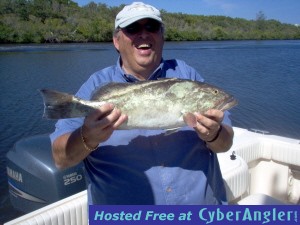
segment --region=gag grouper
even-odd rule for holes
[[[91,100],[84,100],[69,94],[46,89],[40,90],[42,94],[44,102],[44,117],[50,119],[85,117],[91,112],[105,103],[110,103],[114,104],[116,108],[120,109],[122,113],[128,115],[128,120],[118,129],[174,129],[186,126],[186,123],[183,118],[185,114],[191,117],[194,112],[203,113],[210,109],[228,110],[237,104],[236,99],[218,87],[202,82],[173,78],[168,79],[163,79],[130,83],[110,83],[97,89],[93,92]]]

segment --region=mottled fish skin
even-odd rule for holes
[[[43,89],[42,91],[45,104],[45,117],[51,119],[86,116],[94,109],[107,102],[112,103],[125,114],[129,117],[127,121],[119,129],[172,129],[186,126],[182,116],[187,113],[192,113],[196,112],[203,113],[210,109],[227,110],[237,104],[237,101],[230,95],[226,93],[221,89],[206,83],[174,78],[171,79],[163,79],[152,81],[142,81],[134,83],[110,83],[98,89],[94,92],[90,101],[82,100],[71,95],[67,98],[62,96],[56,96],[54,101],[49,101]],[[68,109],[66,111],[58,99],[64,99]],[[58,112],[52,113],[52,116],[47,113],[48,109],[52,110],[59,107]],[[68,106],[72,102],[74,106]]]

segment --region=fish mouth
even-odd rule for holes
[[[232,96],[230,96],[230,97],[225,100],[227,101],[222,102],[218,107],[219,110],[224,111],[229,109],[232,108],[238,104],[238,101]]]

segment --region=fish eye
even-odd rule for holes
[[[219,92],[219,90],[217,89],[213,89],[212,91],[214,95],[217,95]]]

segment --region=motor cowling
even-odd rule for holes
[[[13,207],[23,212],[27,213],[74,194],[86,189],[86,183],[83,162],[73,167],[64,170],[60,170],[56,167],[52,156],[50,139],[48,134],[44,134],[25,138],[17,142],[11,150],[6,154],[7,162],[7,170],[9,190],[10,199]]]

